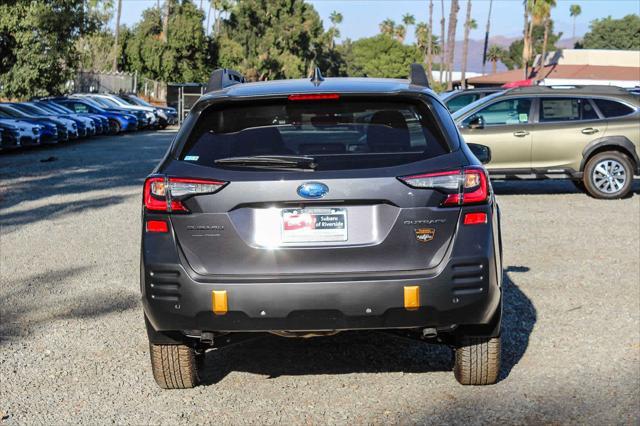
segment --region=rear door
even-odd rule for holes
[[[497,100],[488,104],[463,120],[461,124],[461,132],[466,142],[488,146],[491,150],[491,161],[484,166],[490,170],[529,170],[531,166],[531,151],[533,126],[531,122],[532,102],[530,98],[520,97]],[[470,128],[470,123],[477,118],[481,118],[484,123],[484,128]]]
[[[572,97],[541,97],[536,99],[537,121],[533,138],[532,167],[543,171],[562,172],[568,168],[576,169],[575,165],[580,163],[584,149],[589,142],[605,134],[607,121],[600,119],[592,103],[588,98]]]
[[[206,275],[266,275],[398,271],[421,270],[434,267],[442,261],[456,229],[460,208],[440,208],[445,195],[437,190],[413,189],[401,182],[397,177],[441,170],[459,170],[464,162],[459,151],[454,152],[429,106],[416,100],[349,99],[254,102],[225,107],[214,105],[202,112],[177,160],[172,161],[164,174],[229,182],[217,193],[189,198],[184,203],[190,214],[173,214],[171,220],[180,247],[188,263],[196,272]],[[312,157],[315,167],[246,166],[232,158],[261,156]],[[443,106],[436,104],[444,118],[451,120]]]

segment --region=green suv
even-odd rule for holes
[[[493,178],[569,178],[595,198],[611,199],[625,197],[631,190],[634,175],[640,175],[640,97],[620,88],[607,86],[536,86],[503,91],[485,97],[457,111],[453,116],[466,142],[471,144],[476,152],[484,147],[489,147],[490,157],[485,165]]]

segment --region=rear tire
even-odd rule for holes
[[[603,199],[615,199],[625,197],[630,191],[632,186],[634,173],[631,161],[627,156],[617,151],[605,151],[597,154],[590,158],[585,166],[583,178],[586,192],[594,198]]]
[[[490,338],[472,337],[463,337],[456,346],[455,353],[454,373],[457,381],[461,384],[466,385],[488,385],[496,383],[499,375],[501,360],[501,337]]]
[[[199,382],[197,357],[194,349],[185,345],[158,345],[150,343],[150,352],[153,375],[156,382],[162,389],[185,389],[195,387]]]

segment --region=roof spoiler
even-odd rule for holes
[[[430,88],[429,82],[425,71],[423,65],[416,63],[410,64],[410,71],[409,80],[410,84]]]
[[[245,79],[243,75],[238,72],[234,70],[227,69],[221,68],[213,71],[210,78],[206,88],[206,92],[217,91],[236,84],[244,83]]]

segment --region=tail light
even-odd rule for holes
[[[293,101],[298,101],[331,100],[339,100],[341,95],[334,93],[317,93],[315,94],[293,94],[288,96],[288,100]]]
[[[182,201],[191,196],[209,194],[215,193],[225,186],[227,182],[208,180],[166,177],[157,176],[148,178],[145,182],[143,198],[145,208],[152,211],[171,212],[188,212]]]
[[[489,194],[489,185],[487,176],[485,170],[480,167],[467,167],[463,169],[410,176],[398,178],[412,188],[427,189],[433,189],[443,192],[448,195],[441,205],[448,206],[474,204],[487,202]]]

